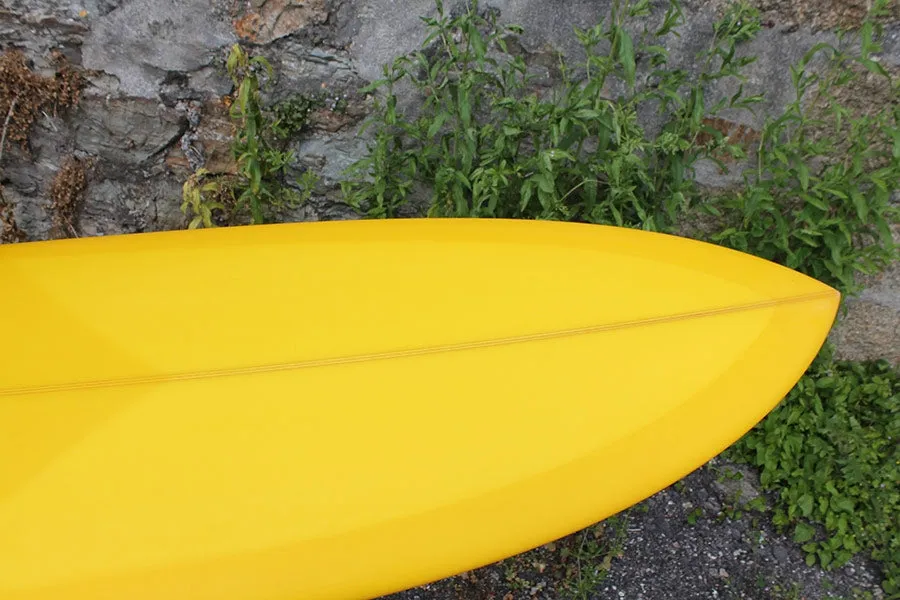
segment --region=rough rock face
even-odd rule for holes
[[[249,9],[235,23],[235,30],[240,37],[247,41],[263,44],[269,43],[273,41],[301,31],[312,24],[322,24],[326,22],[328,15],[326,4],[324,0],[309,0],[301,2],[295,2],[291,0],[253,0]]]
[[[185,2],[177,0],[133,0],[104,15],[90,20],[90,29],[84,39],[82,47],[82,64],[86,69],[104,72],[118,79],[118,92],[123,95],[146,98],[157,98],[162,84],[170,73],[195,73],[207,67],[222,64],[221,50],[237,39],[224,11],[210,2]],[[210,85],[205,85],[196,90],[200,92],[214,92]]]
[[[66,115],[46,115],[33,130],[30,156],[14,149],[4,154],[0,167],[6,200],[15,207],[16,222],[31,240],[51,236],[47,189],[68,156],[89,159],[88,187],[78,219],[79,235],[95,235],[182,227],[186,223],[179,210],[182,184],[198,164],[221,174],[235,169],[229,146],[232,128],[223,99],[233,88],[223,66],[229,47],[239,41],[274,64],[275,78],[265,97],[276,102],[298,94],[326,97],[325,104],[310,115],[311,126],[290,145],[297,155],[296,174],[309,167],[323,176],[315,197],[305,206],[286,216],[297,219],[351,218],[354,214],[340,203],[336,183],[345,168],[364,153],[367,139],[358,135],[358,125],[370,104],[357,90],[382,74],[382,65],[418,46],[425,32],[420,17],[435,13],[434,0],[0,0],[0,45],[23,50],[40,73],[52,74],[52,52],[57,52],[85,71],[89,84],[77,109]],[[768,108],[778,108],[791,100],[790,74],[785,65],[798,59],[814,42],[831,38],[818,28],[853,18],[856,13],[834,2],[816,13],[809,1],[754,0],[771,22],[743,51],[760,57],[747,71],[746,93],[767,92]],[[544,86],[556,76],[556,51],[575,57],[579,51],[572,28],[592,26],[608,13],[610,0],[494,0],[488,3],[504,22],[521,24],[526,32],[519,49]],[[898,360],[898,305],[900,282],[893,270],[877,281],[850,309],[854,311],[834,337],[850,357],[886,356]],[[708,45],[710,29],[723,0],[684,0],[686,21],[681,37],[671,39],[668,47],[673,63],[692,70],[695,54]],[[879,61],[888,66],[900,64],[900,27],[890,26]],[[721,186],[734,182],[714,169],[700,169],[699,176],[706,185]],[[759,125],[743,116],[735,122],[751,129]],[[725,86],[711,92],[714,97],[734,92]],[[461,1],[444,3],[453,11],[462,6]],[[863,6],[864,0],[853,0],[852,7]],[[797,17],[815,12],[816,18]],[[666,2],[652,2],[658,10]]]
[[[869,286],[856,298],[848,301],[848,311],[832,334],[841,358],[860,360],[876,357],[888,359],[896,365],[900,365],[900,265],[895,263],[891,268],[869,281]]]

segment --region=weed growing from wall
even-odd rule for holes
[[[876,41],[884,34],[878,19],[886,10],[887,2],[878,2],[856,37],[843,32],[837,45],[816,44],[791,71],[795,99],[780,116],[767,120],[756,151],[756,166],[745,171],[743,186],[710,202],[708,207],[724,217],[726,228],[712,236],[712,240],[792,267],[846,291],[857,291],[857,273],[874,274],[898,256],[890,225],[897,222],[900,211],[890,200],[900,181],[900,85],[871,56],[882,49]],[[875,75],[894,100],[874,115],[852,110],[839,100],[845,90],[852,90],[867,71]],[[820,55],[828,62],[825,68],[815,72],[808,68],[812,60]],[[861,47],[853,52],[856,41]]]
[[[263,109],[261,98],[261,78],[272,76],[272,67],[262,56],[252,57],[240,45],[234,44],[227,60],[227,69],[235,87],[228,113],[236,126],[232,149],[237,165],[237,173],[233,175],[215,175],[201,169],[186,181],[183,187],[182,212],[191,216],[189,228],[216,226],[218,220],[232,222],[248,212],[250,223],[263,223],[266,219],[266,212],[299,205],[310,196],[317,180],[313,172],[307,172],[297,183],[297,189],[290,187],[286,180],[286,169],[294,160],[293,153],[285,149],[283,142],[302,128],[312,106],[283,105],[275,115]]]

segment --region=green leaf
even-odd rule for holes
[[[875,212],[872,215],[882,244],[888,247],[893,247],[893,235],[887,222],[879,213]]]
[[[862,57],[867,58],[873,50],[873,23],[870,21],[865,21],[861,27],[859,33],[861,43]]]
[[[809,183],[809,172],[808,168],[805,163],[800,162],[802,163],[798,163],[797,168],[798,177],[802,188],[804,192],[808,191]]]
[[[734,107],[736,102],[739,100],[743,93],[743,83],[740,83],[737,91],[734,95],[730,97],[729,102],[729,107]]]
[[[632,17],[646,16],[650,13],[649,0],[639,0],[635,5],[630,8],[629,12],[629,16]]]
[[[837,50],[831,45],[825,42],[821,42],[816,44],[805,54],[800,63],[801,67],[805,67],[812,59],[815,55],[824,50],[830,51],[833,55]]]
[[[794,543],[805,543],[814,538],[816,532],[814,528],[804,523],[798,523],[795,528],[793,536]]]
[[[830,186],[822,185],[817,186],[819,190],[827,192],[843,200],[847,200],[848,198],[847,194]]]
[[[702,88],[694,88],[691,95],[692,101],[692,107],[691,122],[694,127],[699,127],[701,123],[704,112],[704,94]]]
[[[250,60],[250,64],[257,65],[261,67],[266,71],[267,75],[271,77],[274,71],[272,65],[264,57],[258,56]]]
[[[668,59],[669,53],[665,47],[657,45],[649,45],[643,47],[643,51],[653,55],[658,56],[664,59]]]
[[[246,80],[239,86],[238,103],[243,113],[247,113],[251,90],[249,83]]]
[[[678,0],[670,0],[670,4],[665,14],[663,23],[658,30],[654,33],[655,37],[660,37],[672,32],[674,28],[678,25],[681,19],[682,13],[681,7]]]
[[[428,128],[427,135],[429,138],[433,138],[439,131],[450,115],[446,112],[442,112],[437,115],[432,123]]]
[[[618,28],[619,39],[618,52],[618,58],[622,65],[626,81],[629,87],[634,87],[636,65],[634,56],[633,43],[629,34],[624,28]]]
[[[841,498],[834,501],[834,503],[837,509],[848,513],[852,513],[855,508],[855,503],[851,499],[847,498]]]
[[[803,199],[809,204],[823,211],[828,211],[830,206],[820,198],[809,194],[800,194]]]
[[[574,117],[579,119],[591,121],[597,119],[602,115],[599,111],[591,109],[578,109],[573,115]]]
[[[543,152],[540,156],[541,161],[543,169],[548,172],[551,172],[553,169],[551,152]]]
[[[469,100],[468,89],[463,85],[459,85],[457,93],[458,101],[458,108],[462,124],[467,128],[471,126],[471,108]]]
[[[485,44],[480,32],[471,22],[467,28],[467,34],[472,45],[476,59],[480,61],[484,59],[486,51]]]
[[[859,58],[855,59],[868,70],[873,73],[889,79],[891,78],[887,71],[883,68],[881,64],[873,60],[865,58]]]
[[[862,223],[868,223],[869,206],[862,194],[856,189],[851,189],[851,195],[852,201],[858,217]]]
[[[804,517],[808,517],[811,515],[813,507],[813,502],[814,500],[811,494],[807,493],[801,496],[797,501],[797,505],[801,512]]]
[[[539,174],[532,177],[537,184],[539,189],[544,192],[549,194],[555,191],[554,183],[544,174]]]
[[[533,194],[533,181],[529,180],[522,186],[520,194],[520,198],[519,211],[524,212],[528,206]]]

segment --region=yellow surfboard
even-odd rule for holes
[[[292,224],[31,243],[0,247],[0,324],[0,598],[7,600],[306,600],[371,598],[485,564],[560,537],[622,510],[675,481],[723,450],[762,418],[796,382],[822,345],[837,310],[839,293],[813,279],[751,256],[683,238],[610,227],[546,222],[435,219]]]

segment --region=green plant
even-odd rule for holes
[[[182,213],[192,215],[188,229],[194,229],[202,227],[215,227],[214,211],[224,212],[229,204],[233,204],[232,188],[230,184],[226,184],[221,178],[211,177],[208,170],[201,168],[189,177],[183,186],[183,192],[181,208]]]
[[[271,109],[273,120],[270,127],[278,139],[287,139],[303,131],[309,125],[309,117],[313,110],[324,104],[320,99],[305,95],[294,95],[274,105]]]
[[[690,526],[696,524],[699,519],[704,515],[702,507],[695,507],[687,514],[687,521]]]
[[[883,29],[878,19],[886,13],[889,0],[878,0],[856,37],[842,31],[837,45],[816,44],[791,71],[795,97],[784,113],[766,122],[756,154],[756,167],[745,171],[745,187],[714,200],[709,206],[730,225],[711,239],[789,266],[846,291],[857,290],[856,274],[876,272],[898,256],[890,229],[900,214],[890,197],[900,179],[900,86],[871,55],[882,50],[876,39],[882,39]],[[868,71],[880,77],[889,103],[874,114],[851,110],[841,99]],[[818,72],[809,65],[821,54],[828,64]],[[853,50],[857,40],[861,49]]]
[[[734,481],[739,481],[744,478],[744,474],[740,471],[727,466],[721,468],[713,466],[710,466],[711,470],[716,474],[716,482],[722,483],[729,480]]]
[[[810,564],[818,563],[827,568],[844,564],[856,553],[864,552],[881,563],[884,573],[883,586],[888,593],[900,593],[900,541],[896,529],[900,516],[900,392],[900,374],[884,361],[861,363],[835,361],[827,349],[780,405],[728,452],[733,458],[754,464],[761,469],[761,485],[776,492],[777,498],[773,520],[778,526],[792,528],[795,541],[802,544]]]
[[[633,33],[626,21],[650,15],[650,1],[614,0],[610,17],[589,30],[575,32],[588,58],[574,67],[561,61],[562,82],[547,99],[532,91],[532,78],[523,59],[510,53],[507,40],[522,32],[517,26],[498,26],[492,13],[481,14],[476,3],[458,17],[447,17],[439,0],[436,18],[423,18],[429,31],[420,51],[397,59],[366,91],[385,90],[366,126],[376,128],[369,155],[351,167],[343,187],[347,202],[372,217],[393,217],[422,188],[430,193],[428,215],[581,220],[652,229],[670,229],[696,192],[688,174],[697,159],[740,150],[727,143],[703,122],[703,117],[728,107],[746,108],[760,99],[740,95],[709,107],[703,104],[703,85],[715,79],[738,76],[738,68],[753,60],[734,58],[734,45],[752,33],[749,24],[718,27],[700,81],[689,82],[686,71],[668,68],[664,41],[682,21],[680,6],[672,0],[660,27]],[[656,106],[670,117],[658,135],[650,137],[637,121],[640,108]],[[400,84],[412,87],[425,99],[415,116],[400,112],[396,88]],[[708,143],[694,143],[704,131],[715,138]],[[638,75],[638,63],[648,66],[650,73]]]
[[[792,583],[789,588],[779,584],[774,584],[772,587],[772,591],[779,600],[801,600],[801,589],[800,585],[796,583]]]
[[[562,560],[568,564],[565,577],[562,583],[562,590],[565,596],[578,600],[587,600],[594,592],[598,584],[604,580],[611,567],[612,559],[621,556],[627,533],[628,518],[624,516],[613,516],[592,527],[575,534],[572,544],[563,547],[560,554]]]
[[[235,133],[231,148],[237,165],[237,174],[212,174],[201,168],[187,180],[183,187],[182,212],[191,216],[190,228],[215,226],[217,220],[229,221],[248,211],[251,224],[265,222],[266,210],[297,206],[308,199],[318,179],[312,171],[305,171],[294,189],[286,183],[286,169],[294,160],[294,154],[284,148],[284,141],[303,128],[313,104],[296,97],[275,106],[272,111],[266,111],[261,103],[260,75],[272,77],[272,67],[262,56],[250,57],[238,43],[231,48],[227,61],[227,69],[235,87],[229,113],[235,125]]]
[[[299,201],[294,191],[284,184],[285,169],[294,159],[293,153],[277,147],[272,143],[272,137],[282,131],[279,127],[279,121],[267,118],[262,107],[260,97],[260,72],[272,77],[272,67],[262,56],[250,57],[238,44],[234,44],[227,61],[227,69],[236,89],[230,109],[230,116],[238,125],[233,144],[233,152],[237,162],[240,181],[238,191],[235,195],[238,210],[244,206],[249,207],[253,223],[264,222],[264,207],[271,206],[295,205]]]

